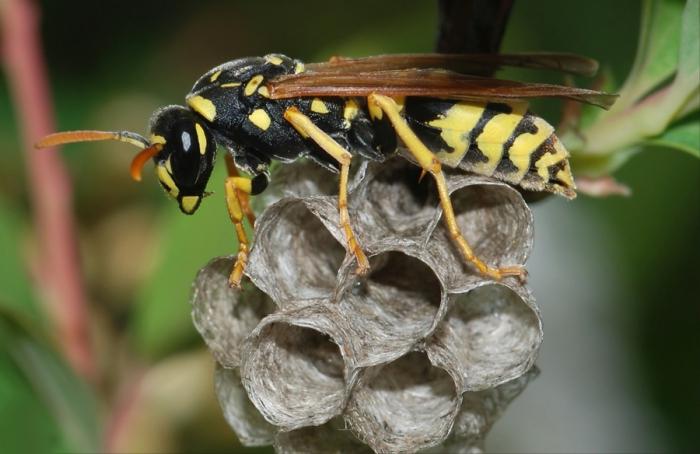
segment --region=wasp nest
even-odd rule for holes
[[[352,226],[370,259],[371,271],[365,276],[356,276],[354,260],[345,254],[343,234],[338,225],[337,198],[331,195],[338,184],[328,173],[309,164],[286,166],[276,178],[276,187],[267,198],[276,200],[258,217],[247,273],[250,280],[241,292],[228,287],[227,279],[234,258],[217,258],[201,270],[194,284],[193,321],[217,360],[216,389],[225,416],[243,444],[253,446],[273,444],[279,452],[397,452],[427,450],[438,452],[478,452],[491,424],[534,374],[533,364],[542,338],[540,314],[528,289],[512,278],[497,283],[481,276],[465,264],[446,233],[432,182],[427,178],[418,185],[419,169],[399,157],[381,165],[360,165],[355,173],[349,195]],[[524,264],[533,241],[532,214],[517,191],[504,184],[477,176],[454,172],[447,177],[460,227],[477,254],[492,265]]]

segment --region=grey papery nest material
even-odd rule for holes
[[[245,446],[274,445],[278,452],[410,452],[429,449],[435,452],[478,452],[492,423],[535,374],[533,365],[542,337],[540,313],[528,289],[514,278],[496,283],[476,273],[460,256],[445,231],[433,185],[429,178],[417,185],[420,170],[400,157],[382,164],[358,165],[351,185],[349,206],[353,228],[372,265],[367,276],[356,276],[354,260],[345,253],[343,234],[338,225],[337,200],[332,194],[338,181],[325,171],[309,163],[282,167],[266,200],[273,203],[258,218],[243,291],[230,289],[227,280],[234,257],[216,258],[201,270],[195,282],[192,301],[194,323],[218,362],[215,387],[225,416]],[[477,255],[492,265],[524,264],[533,241],[532,214],[517,191],[501,182],[459,172],[449,172],[448,181],[458,222]]]

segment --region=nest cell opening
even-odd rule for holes
[[[251,399],[268,421],[287,430],[323,423],[339,413],[345,402],[344,362],[338,347],[329,336],[313,329],[282,322],[274,322],[265,326],[257,335],[257,345],[246,362],[244,372],[245,384]]]
[[[231,368],[240,366],[240,352],[243,341],[255,328],[262,318],[274,311],[275,306],[268,296],[246,281],[242,291],[231,287],[228,280],[234,261],[233,257],[220,257],[211,261],[198,273],[193,287],[192,304],[192,317],[194,325],[205,341],[219,363],[225,367]]]
[[[421,169],[402,158],[397,158],[381,164],[380,168],[373,168],[377,172],[371,177],[371,181],[367,186],[366,193],[362,195],[361,201],[351,199],[351,205],[356,206],[356,214],[360,223],[369,231],[378,227],[397,236],[412,238],[418,238],[425,237],[430,225],[434,218],[438,200],[432,178],[429,174],[420,180]]]
[[[532,238],[532,224],[530,214],[526,205],[516,191],[503,185],[489,184],[475,184],[459,189],[450,194],[457,222],[463,234],[477,256],[491,265],[508,265],[525,263]],[[447,236],[446,228],[441,222],[440,234]]]
[[[450,328],[437,333],[441,347],[450,350],[459,365],[465,381],[465,390],[476,390],[489,388],[519,376],[530,368],[534,361],[541,339],[541,328],[538,316],[515,291],[502,285],[494,284],[477,288],[458,298],[444,321]]]
[[[440,282],[432,269],[422,261],[398,251],[387,251],[370,258],[371,271],[367,277],[358,279],[341,300],[341,310],[351,320],[349,324],[355,332],[354,339],[362,343],[361,347],[355,349],[362,358],[358,358],[360,364],[368,365],[396,358],[411,349],[416,343],[429,334],[435,323],[443,297],[443,291]]]
[[[445,439],[452,425],[460,404],[460,396],[450,375],[444,370],[432,365],[424,353],[412,352],[386,365],[373,367],[366,370],[351,398],[348,413],[346,417],[353,432],[377,451],[388,452],[403,451],[407,450],[412,451],[439,443]]]
[[[285,199],[267,210],[272,210],[269,216],[256,224],[257,232],[249,264],[248,274],[256,285],[269,294],[279,306],[304,300],[328,297],[335,287],[337,275],[346,253],[343,245],[338,242],[322,223],[302,202]]]

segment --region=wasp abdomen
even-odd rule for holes
[[[528,110],[526,103],[474,103],[432,99],[411,98],[406,101],[405,115],[418,136],[431,148],[442,163],[450,167],[459,167],[479,174],[493,177],[532,190],[547,190],[571,197],[575,196],[573,181],[567,161],[569,154],[554,133],[554,128],[545,121]]]

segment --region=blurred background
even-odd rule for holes
[[[215,192],[193,217],[183,216],[148,174],[140,185],[131,181],[127,170],[135,149],[119,143],[76,145],[61,150],[74,188],[74,217],[87,309],[91,367],[76,372],[61,354],[64,338],[55,330],[39,271],[43,250],[37,238],[19,116],[7,76],[0,78],[0,443],[4,452],[96,451],[131,452],[268,452],[268,448],[242,449],[220,414],[213,392],[213,362],[190,322],[189,288],[196,271],[213,257],[233,253],[236,243],[222,196],[223,164],[217,168],[208,188]],[[572,202],[551,198],[535,205],[536,243],[530,262],[530,284],[543,311],[545,339],[538,364],[543,372],[514,403],[487,439],[486,449],[496,452],[684,451],[696,446],[700,392],[695,379],[700,372],[700,307],[697,288],[700,217],[700,162],[687,154],[649,148],[633,158],[614,176],[633,190],[633,196],[596,199],[582,196]],[[145,133],[151,112],[162,105],[181,104],[194,81],[209,68],[232,58],[278,52],[308,61],[322,61],[333,55],[361,56],[384,53],[432,51],[436,39],[437,10],[433,2],[382,2],[358,0],[337,5],[318,0],[304,2],[184,1],[111,1],[37,2],[41,17],[41,36],[59,129],[122,129]],[[633,62],[639,31],[640,1],[530,0],[515,2],[502,47],[503,51],[549,50],[580,53],[599,60],[612,81],[623,81]],[[560,106],[543,103],[537,111],[556,125]],[[562,83],[560,76],[527,73],[530,78]]]

